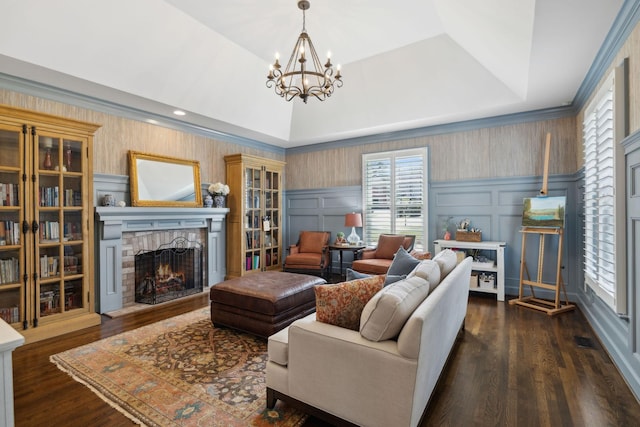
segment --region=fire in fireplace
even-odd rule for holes
[[[141,251],[135,255],[135,303],[155,304],[202,292],[204,283],[202,263],[202,247],[196,242],[192,242],[182,238],[178,238],[166,245],[161,245],[157,250]]]

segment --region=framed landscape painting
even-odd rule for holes
[[[563,228],[564,224],[566,201],[566,197],[562,196],[558,197],[546,197],[524,198],[524,206],[522,220],[522,226],[531,227],[542,227]]]

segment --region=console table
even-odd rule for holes
[[[497,294],[497,301],[504,301],[505,297],[505,280],[504,267],[505,269],[504,252],[507,242],[490,241],[472,242],[452,240],[441,240],[434,240],[434,248],[436,254],[445,248],[471,250],[475,249],[493,251],[495,252],[495,260],[496,262],[494,266],[487,266],[482,263],[474,262],[472,265],[472,271],[491,272],[496,273],[496,279],[497,285],[495,289],[483,288],[472,288],[473,291],[492,293]]]

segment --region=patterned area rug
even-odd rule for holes
[[[265,368],[267,359],[267,342],[251,335],[212,327],[208,307],[51,356],[51,361],[78,381],[86,385],[112,406],[137,423],[148,426],[299,426],[305,422],[305,415],[290,408],[279,401],[274,410],[266,410]]]

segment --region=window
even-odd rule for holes
[[[624,135],[624,121],[620,122],[618,115],[624,116],[624,96],[620,96],[624,80],[620,78],[620,69],[610,75],[585,111],[583,126],[583,143],[585,159],[584,227],[584,268],[586,284],[593,289],[598,296],[618,313],[626,313],[626,288],[625,271],[626,267],[624,256],[615,256],[625,253],[624,180],[622,149],[619,143]]]
[[[364,244],[369,245],[375,245],[380,234],[387,233],[415,235],[416,239],[414,247],[418,250],[425,250],[427,246],[428,203],[427,190],[428,179],[427,166],[427,147],[423,148],[366,154],[363,155],[363,195],[364,217]]]

